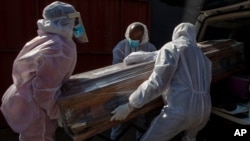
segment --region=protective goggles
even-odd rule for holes
[[[83,23],[82,20],[80,13],[81,12],[73,12],[75,13],[71,13],[66,16],[69,18],[74,18],[76,19],[75,24],[75,26],[73,30],[74,32],[74,36],[79,42],[84,43],[88,42],[88,40],[85,28]]]

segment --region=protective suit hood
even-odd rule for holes
[[[71,13],[77,12],[73,6],[69,4],[58,1],[56,1],[45,7],[43,11],[43,18],[45,19],[40,19],[37,21],[38,29],[38,33],[40,34],[46,32],[58,34],[66,38],[72,38],[73,32],[73,28],[75,23],[75,19],[73,18],[68,18],[67,15]]]
[[[172,36],[172,40],[175,40],[179,38],[186,38],[186,40],[187,40],[191,43],[193,44],[196,43],[196,30],[194,26],[195,25],[193,25],[189,23],[182,23],[180,24],[176,27],[175,28]]]
[[[73,32],[73,30],[72,30],[74,26],[74,19],[69,19],[72,21],[68,21],[72,23],[69,23],[67,28],[63,27],[62,28],[59,22],[55,22],[51,20],[41,19],[40,18],[37,22],[38,28],[38,34],[47,33],[45,32],[53,33],[57,34],[66,38],[72,38]]]
[[[142,38],[142,42],[141,40],[140,44],[144,44],[148,42],[149,40],[148,34],[148,30],[145,24],[144,24],[140,22],[135,22],[131,24],[127,27],[125,34],[125,38],[128,39],[130,39],[129,36],[130,29],[132,25],[137,24],[138,24],[142,25],[144,29],[144,33]]]
[[[74,36],[77,41],[81,43],[85,43],[88,42],[87,34],[86,33],[83,22],[79,11],[78,13],[73,6],[64,2],[56,1],[45,7],[43,11],[43,15],[44,19],[41,19],[37,22],[39,30],[38,33],[40,34],[44,32],[54,33],[58,34],[67,38],[71,38]]]

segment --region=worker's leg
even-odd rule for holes
[[[129,128],[130,123],[129,122],[125,122],[125,123],[120,124],[112,128],[111,131],[110,139],[114,141],[118,140],[125,131],[128,127]]]
[[[19,139],[21,141],[54,141],[55,139],[55,133],[57,126],[57,122],[54,120],[49,120],[47,116],[46,117],[46,113],[42,113],[38,118],[37,116],[37,120],[36,120],[32,123],[21,133],[20,132]]]
[[[171,139],[183,130],[185,126],[185,117],[182,115],[176,113],[176,111],[172,111],[167,108],[167,106],[164,106],[161,113],[153,120],[149,128],[146,133],[145,133],[141,139],[141,141],[167,141]]]

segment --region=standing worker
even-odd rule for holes
[[[130,53],[139,51],[152,52],[157,50],[155,46],[151,43],[149,41],[148,30],[145,24],[144,24],[140,22],[132,22],[127,28],[125,34],[125,39],[121,40],[114,48],[113,51],[113,64],[119,63],[123,62],[124,58],[128,56]],[[124,123],[116,126],[112,128],[111,133],[111,140],[117,140],[117,139],[121,134],[129,125],[128,123]],[[138,126],[145,129],[146,120],[144,116],[142,116],[136,120]],[[138,139],[140,135],[138,131],[137,133]]]
[[[76,11],[72,5],[57,1],[45,7],[43,11],[43,19],[39,19],[37,22],[38,28],[38,36],[26,43],[14,61],[12,75],[13,79],[13,83],[3,95],[2,100],[1,110],[8,124],[9,124],[13,131],[19,133],[19,141],[55,141],[55,132],[57,128],[57,119],[60,118],[59,108],[55,100],[60,96],[61,92],[60,87],[66,82],[72,74],[76,64],[77,55],[76,50],[76,45],[72,37],[81,42],[87,42],[87,37],[81,19],[80,13]]]
[[[128,103],[118,106],[112,113],[111,121],[116,120],[123,120],[136,108],[140,108],[145,104],[158,97],[161,93],[165,104],[162,109],[161,113],[156,117],[155,117],[146,133],[142,136],[141,141],[168,141],[178,134],[184,131],[183,141],[195,141],[197,133],[205,126],[210,116],[211,109],[210,86],[212,75],[212,69],[211,62],[196,45],[196,31],[194,25],[187,23],[182,23],[175,27],[172,37],[172,41],[165,44],[159,51],[157,55],[153,71],[149,78],[143,83],[130,95]]]
[[[157,50],[155,46],[151,43],[149,41],[148,29],[147,29],[146,25],[140,22],[132,22],[127,28],[125,34],[125,39],[122,40],[114,47],[113,52],[113,62],[111,63],[115,64],[123,62],[123,59],[133,52],[142,51],[150,52],[155,51]]]

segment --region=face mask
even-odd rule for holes
[[[139,47],[140,43],[140,41],[138,40],[131,40],[130,38],[129,42],[129,46],[130,44],[131,48],[135,48]]]
[[[80,24],[79,24],[75,26],[73,30],[74,32],[74,36],[77,38],[81,37],[84,33],[84,29],[82,25]]]
[[[88,42],[87,34],[86,33],[83,22],[82,21],[81,16],[79,12],[73,12],[75,13],[70,13],[66,16],[69,18],[74,18],[76,20],[77,18],[78,22],[77,20],[77,24],[73,29],[73,34],[76,39],[79,43],[84,43]]]

